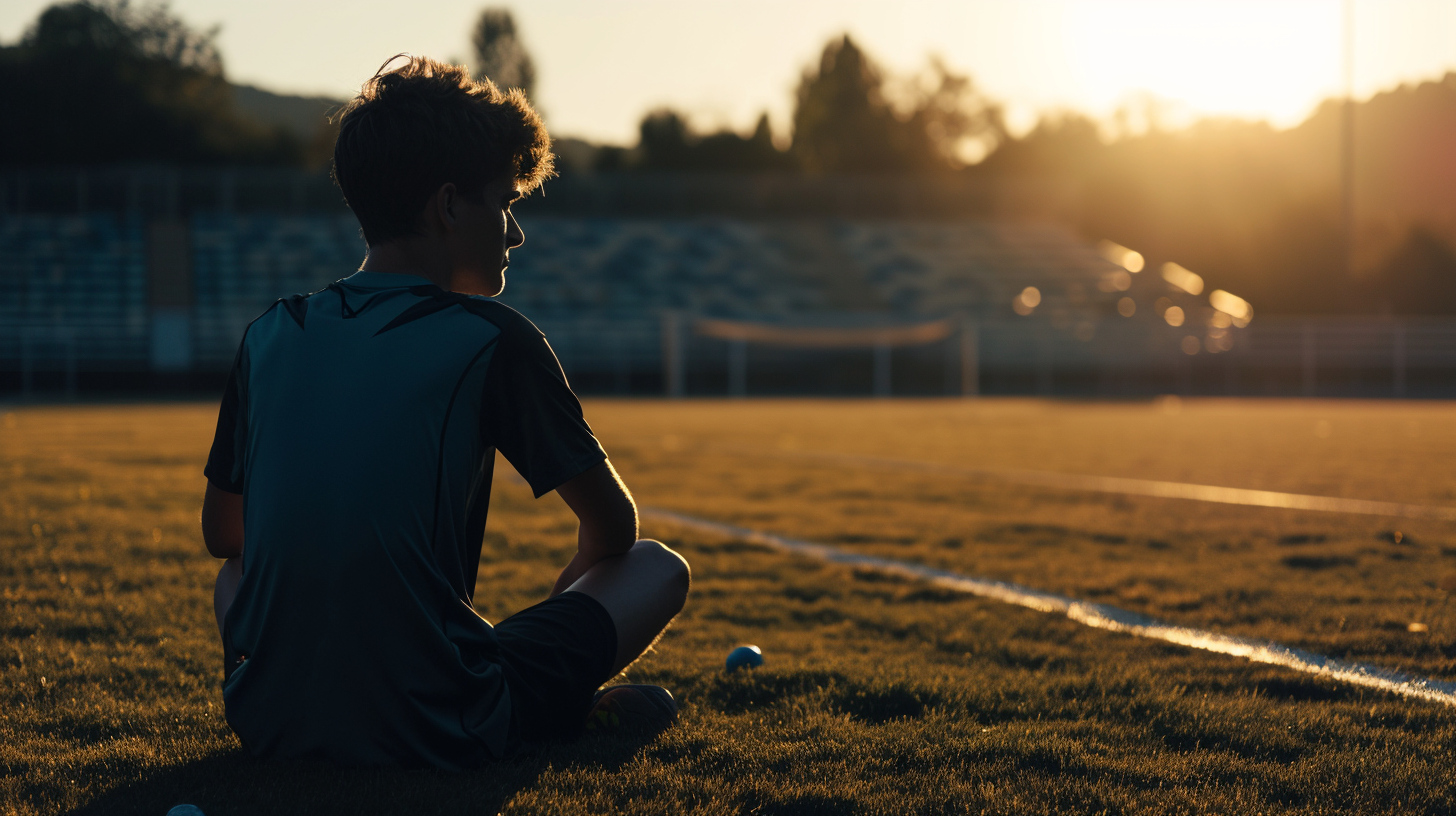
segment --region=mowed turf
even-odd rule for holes
[[[694,594],[658,650],[630,671],[630,681],[667,684],[683,701],[680,725],[653,739],[593,736],[463,774],[277,766],[247,760],[221,716],[220,657],[209,601],[217,564],[203,552],[196,520],[215,407],[200,405],[8,408],[0,426],[0,813],[160,813],[182,801],[210,813],[1256,813],[1385,812],[1449,813],[1456,798],[1456,710],[1230,658],[1101,631],[1048,615],[649,523],[643,530],[680,549],[694,565]],[[1456,506],[1456,409],[1436,404],[1202,402],[1094,404],[991,400],[978,402],[588,402],[588,415],[640,503],[1070,594],[1224,631],[1265,637],[1445,679],[1456,679],[1456,614],[1441,585],[1456,569],[1453,525],[1080,493],[825,461],[816,453],[851,453],[976,466],[1141,477]],[[543,597],[573,547],[574,520],[555,496],[537,501],[500,465],[477,592],[481,613],[496,620]],[[743,641],[764,647],[766,666],[726,675],[721,659]]]
[[[1325,654],[1456,681],[1456,525],[1446,522],[1259,508],[1044,488],[918,470],[855,464],[821,454],[852,454],[991,470],[1029,470],[1148,479],[1456,507],[1456,406],[1442,403],[1269,402],[1227,401],[1085,404],[1019,400],[915,402],[716,402],[681,410],[669,403],[601,403],[591,416],[642,503],[890,558],[906,560],[1126,608],[1182,624],[1277,641]]]

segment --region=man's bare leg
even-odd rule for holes
[[[655,641],[684,606],[690,584],[690,568],[679,554],[655,540],[641,539],[625,554],[605,559],[592,567],[566,589],[590,595],[606,609],[617,629],[618,649],[613,674],[619,673],[644,653]]]

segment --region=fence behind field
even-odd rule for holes
[[[588,393],[663,394],[670,396],[907,395],[1038,394],[1052,396],[1129,396],[1166,393],[1190,395],[1391,397],[1456,397],[1456,321],[1439,319],[1327,318],[1263,318],[1234,334],[1231,350],[1210,353],[1205,340],[1196,354],[1187,354],[1182,342],[1189,333],[1149,321],[1105,324],[1086,340],[1042,322],[1021,319],[964,321],[948,318],[955,328],[945,337],[921,344],[805,348],[716,337],[695,330],[698,316],[676,313],[617,320],[539,319],[572,381]],[[892,326],[893,316],[868,321],[863,315],[840,319],[840,325],[871,322]]]
[[[694,331],[697,316],[674,313],[616,317],[545,316],[535,320],[549,338],[573,384],[587,394],[664,394],[668,396],[1026,394],[1073,396],[1117,396],[1147,394],[1305,396],[1456,397],[1456,321],[1352,318],[1291,319],[1265,318],[1236,333],[1232,350],[1188,355],[1180,343],[1188,335],[1154,324],[1105,325],[1086,341],[1047,324],[1028,320],[968,321],[946,318],[954,328],[945,336],[922,344],[802,347],[724,338]],[[146,375],[159,370],[215,376],[225,372],[251,313],[220,308],[203,310],[181,325],[105,319],[63,324],[6,321],[0,325],[0,392],[76,390],[78,381],[146,382]],[[192,355],[168,358],[164,349],[190,334],[195,341]],[[883,316],[876,323],[890,326],[895,316]]]

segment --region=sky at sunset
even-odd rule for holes
[[[502,4],[512,9],[540,74],[536,97],[554,132],[619,143],[635,143],[637,123],[647,109],[667,105],[686,111],[699,128],[747,127],[766,109],[780,137],[787,134],[794,84],[830,37],[847,31],[893,74],[921,69],[933,52],[1007,105],[1013,130],[1024,130],[1044,111],[1070,107],[1110,121],[1114,111],[1155,97],[1173,125],[1207,114],[1267,119],[1282,127],[1298,123],[1320,99],[1342,92],[1344,2],[1340,0],[905,0],[740,0],[731,4],[653,0],[535,0]],[[175,0],[170,8],[195,28],[221,27],[220,42],[230,78],[277,91],[348,96],[391,54],[404,51],[454,59],[469,58],[469,26],[483,3],[473,0],[401,3],[396,0]],[[1449,0],[1356,0],[1355,4],[1355,88],[1358,96],[1456,70],[1456,3]],[[0,6],[0,40],[13,43],[47,3],[34,0],[9,0]]]

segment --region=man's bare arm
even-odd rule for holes
[[[551,593],[552,597],[562,592],[590,568],[604,559],[624,554],[631,549],[637,540],[638,526],[636,507],[631,495],[610,463],[605,461],[557,487],[557,492],[579,519],[578,551],[558,579]]]
[[[204,543],[209,553],[216,558],[234,558],[242,556],[244,544],[243,511],[243,497],[220,489],[208,482],[201,515],[201,523]]]

